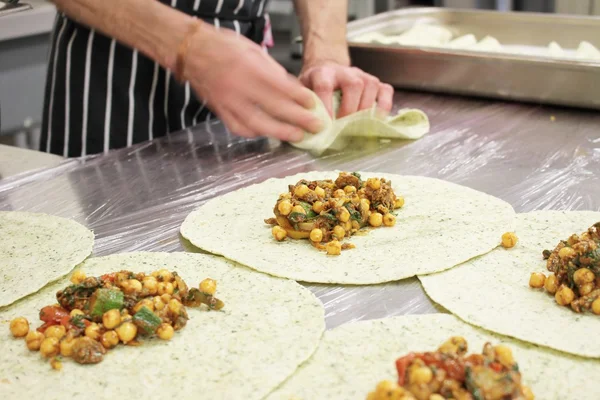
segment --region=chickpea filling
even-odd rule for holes
[[[486,343],[481,354],[472,354],[467,356],[468,346],[465,338],[456,336],[451,338],[440,346],[435,352],[411,353],[396,360],[397,382],[387,380],[379,382],[374,391],[368,394],[367,400],[401,399],[406,400],[442,400],[446,399],[463,400],[533,400],[534,396],[530,388],[522,384],[521,373],[510,348],[501,344],[496,346]]]
[[[274,208],[275,218],[267,218],[264,222],[272,226],[272,234],[276,241],[282,241],[289,237],[293,239],[308,239],[313,246],[329,255],[340,255],[342,250],[354,248],[353,244],[341,242],[346,239],[369,227],[375,228],[380,226],[393,227],[396,222],[395,210],[404,206],[404,199],[393,192],[391,181],[381,178],[369,178],[364,182],[358,173],[341,172],[336,180],[327,180],[313,181],[301,180],[294,185],[290,185],[287,192],[280,195]]]
[[[529,287],[536,289],[541,289],[554,296],[557,303],[562,306],[570,306],[573,311],[580,313],[591,311],[596,315],[600,315],[600,221],[580,235],[574,234],[566,240],[561,240],[553,250],[544,250],[542,254],[547,263],[547,268],[551,274],[546,277],[545,273],[537,272],[532,273],[529,279]]]
[[[11,334],[16,338],[24,338],[27,348],[32,351],[39,351],[43,357],[48,358],[53,369],[62,369],[61,358],[71,358],[79,364],[95,364],[101,362],[107,351],[121,344],[139,346],[143,339],[157,337],[163,340],[171,340],[175,332],[184,328],[189,318],[186,307],[202,307],[207,310],[221,310],[225,304],[215,297],[217,285],[215,280],[208,278],[203,280],[197,288],[190,288],[176,272],[163,269],[148,274],[123,271],[89,278],[79,269],[70,277],[73,284],[56,293],[57,304],[46,306],[41,309],[39,317],[43,324],[33,331],[25,317],[14,318],[10,324]]]

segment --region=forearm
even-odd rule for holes
[[[347,30],[348,0],[294,0],[296,11],[299,17],[303,37],[304,55],[304,62],[307,64],[328,60],[345,65],[350,65],[346,35]]]
[[[51,0],[60,10],[73,19],[119,41],[124,44],[136,49],[166,68],[173,69],[176,59],[177,47],[184,38],[188,31],[192,22],[192,17],[154,0]]]

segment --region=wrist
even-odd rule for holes
[[[319,65],[324,63],[331,62],[345,66],[350,66],[351,63],[347,44],[345,40],[341,40],[336,42],[327,42],[318,38],[309,38],[305,41],[303,55],[303,64],[306,66],[310,66]]]

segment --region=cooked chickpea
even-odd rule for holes
[[[349,211],[345,208],[342,208],[337,217],[342,222],[348,222],[350,219],[350,215]]]
[[[14,319],[10,322],[10,331],[14,337],[23,337],[27,335],[29,331],[29,323],[27,319],[23,317],[19,317]]]
[[[172,297],[170,294],[166,293],[160,296],[161,300],[166,306],[171,299]]]
[[[600,297],[598,298],[596,298],[592,303],[592,304],[591,308],[593,313],[597,315],[600,315]]]
[[[169,340],[173,337],[174,333],[174,329],[171,325],[166,323],[161,323],[163,324],[160,324],[156,332],[157,335],[160,339],[165,340]]]
[[[556,302],[560,305],[562,306],[566,306],[570,304],[574,299],[574,293],[569,287],[562,285],[561,286],[557,291],[555,295]]]
[[[397,197],[394,203],[394,207],[395,209],[402,208],[405,202],[404,198],[401,196],[397,196]]]
[[[357,191],[356,187],[355,187],[351,185],[348,185],[344,187],[344,192],[349,194],[354,193]]]
[[[156,272],[156,279],[160,282],[171,282],[173,279],[173,275],[169,270],[165,269],[161,269]]]
[[[392,391],[397,388],[399,387],[397,383],[392,381],[386,380],[379,382],[376,387],[376,392],[379,393],[383,393]]]
[[[154,295],[157,293],[158,289],[158,282],[156,278],[151,276],[143,279],[143,283],[142,281],[144,291],[148,294],[150,295]]]
[[[306,213],[305,209],[301,206],[299,205],[297,205],[292,208],[292,212],[295,213],[306,214]]]
[[[426,367],[419,367],[415,368],[409,372],[409,382],[416,384],[428,384],[433,378],[433,374],[430,368]]]
[[[346,233],[345,229],[341,226],[340,225],[336,225],[333,230],[333,236],[339,240],[344,238]]]
[[[507,232],[503,234],[501,239],[501,243],[503,247],[508,249],[513,247],[517,244],[518,240],[517,236],[512,232]]]
[[[41,343],[40,348],[40,352],[42,356],[48,358],[56,356],[59,352],[59,339],[52,337],[46,337]]]
[[[40,348],[42,342],[45,338],[44,334],[35,330],[31,331],[29,331],[25,338],[26,344],[28,349],[34,351],[38,351]]]
[[[332,241],[326,244],[326,250],[327,254],[332,255],[337,255],[341,254],[341,244],[340,242],[336,240],[332,240]]]
[[[553,274],[549,276],[548,277],[544,283],[544,287],[547,292],[554,295],[557,292],[558,288],[558,284],[556,276]]]
[[[522,389],[525,399],[526,400],[534,400],[535,398],[534,394],[531,389],[527,386],[522,385]]]
[[[86,274],[81,270],[75,270],[71,276],[70,281],[74,284],[79,284],[83,282],[86,278]]]
[[[50,363],[51,367],[56,370],[61,370],[62,368],[62,361],[59,359],[53,357],[52,359],[51,357]]]
[[[494,348],[497,361],[501,364],[507,368],[511,368],[514,363],[514,358],[511,350],[508,346],[504,345],[499,345]]]
[[[345,196],[345,193],[343,189],[338,189],[333,192],[333,197],[336,198],[341,198]]]
[[[533,288],[543,288],[546,280],[546,276],[543,273],[535,272],[531,274],[529,281],[529,286]]]
[[[100,341],[103,346],[107,349],[109,349],[113,348],[118,345],[119,341],[119,336],[116,331],[112,330],[110,330],[105,332],[102,336]]]
[[[60,343],[60,354],[65,357],[71,357],[73,353],[73,347],[76,341],[75,339],[71,338],[64,338]]]
[[[361,212],[365,212],[369,210],[370,208],[370,201],[367,199],[364,198],[360,200],[360,208]]]
[[[360,223],[358,221],[354,220],[352,221],[351,222],[351,228],[354,229],[359,230],[360,228]]]
[[[325,190],[321,187],[317,186],[314,191],[316,195],[320,197],[324,197],[325,195]]]
[[[85,336],[86,336],[94,340],[99,340],[101,334],[99,325],[95,324],[97,323],[93,323],[91,324],[85,328]]]
[[[279,212],[280,213],[285,216],[289,215],[291,212],[293,207],[291,202],[288,200],[281,200],[283,201],[279,202],[277,207]]]
[[[341,225],[344,229],[347,232],[351,232],[352,228],[352,224],[351,221],[347,221],[341,224]]]
[[[294,189],[294,195],[297,197],[302,197],[309,193],[310,190],[308,186],[304,184],[303,184],[296,186]]]
[[[72,309],[70,313],[70,317],[75,317],[79,315],[84,315],[84,312],[82,310],[78,309]]]
[[[181,302],[180,302],[176,299],[171,299],[168,304],[169,311],[176,315],[178,315],[181,313],[182,307],[183,307]]]
[[[137,333],[137,327],[131,322],[125,322],[115,329],[116,332],[120,340],[125,344],[129,342],[134,339]]]
[[[369,219],[368,220],[370,225],[374,227],[378,227],[382,225],[383,221],[383,215],[377,212],[373,212],[369,217]]]
[[[165,304],[162,300],[160,296],[157,296],[153,298],[153,302],[155,310],[160,311],[165,308]]]
[[[443,395],[437,394],[434,394],[430,395],[430,396],[428,400],[445,400],[445,397],[441,396]]]
[[[279,226],[275,225],[272,229],[272,234],[274,238],[278,241],[283,241],[287,236],[287,231]],[[159,285],[159,294],[160,292],[160,283]]]
[[[594,289],[594,283],[587,283],[578,287],[578,291],[580,296],[585,296],[592,292]]]
[[[124,282],[123,283],[123,289],[125,293],[130,294],[134,294],[139,293],[141,292],[143,287],[141,282],[139,280],[135,279],[130,279]]]
[[[386,213],[383,217],[383,223],[384,225],[389,227],[394,226],[396,222],[396,218],[393,214],[389,213]]]
[[[171,282],[159,282],[157,286],[157,291],[159,295],[167,294],[171,294],[174,292],[174,288]]]
[[[381,186],[381,182],[380,179],[376,178],[368,178],[367,181],[367,186],[372,189],[375,190],[379,190]]]
[[[135,313],[137,313],[141,308],[145,306],[146,307],[152,311],[154,311],[154,303],[153,299],[147,298],[145,298],[141,300],[134,306],[133,311]],[[109,329],[113,329],[114,327],[109,328],[107,327]]]
[[[217,287],[217,283],[214,279],[206,278],[200,283],[199,288],[201,292],[206,294],[209,295],[214,295],[216,291]]]
[[[323,238],[323,234],[322,230],[318,228],[315,228],[311,230],[310,235],[310,240],[313,242],[317,243],[321,242]]]
[[[576,285],[583,285],[589,283],[591,283],[595,281],[595,277],[594,273],[590,270],[586,268],[581,268],[577,270],[576,270],[574,274],[573,275],[573,279]]]
[[[45,331],[45,337],[53,337],[59,340],[63,338],[66,334],[66,329],[64,326],[60,325],[49,326]]]
[[[312,210],[316,213],[320,213],[324,208],[323,202],[321,201],[315,201],[313,205],[312,206]]]
[[[121,322],[121,316],[120,311],[116,309],[112,309],[104,313],[102,319],[103,325],[105,328],[110,330],[116,328]],[[144,301],[146,300],[141,300]]]
[[[574,249],[569,247],[564,247],[559,250],[558,255],[561,260],[564,260],[568,258],[572,258],[576,254]]]

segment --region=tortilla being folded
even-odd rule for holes
[[[303,140],[295,143],[290,143],[295,147],[311,151],[314,155],[319,155],[329,148],[340,149],[345,146],[345,137],[374,137],[394,139],[408,139],[413,140],[418,139],[429,132],[430,126],[427,115],[419,109],[401,109],[393,116],[384,116],[377,110],[376,106],[367,110],[363,110],[339,119],[332,119],[321,99],[314,95],[316,103],[313,113],[322,121],[324,128],[316,134],[305,132]],[[333,101],[333,107],[334,115],[337,115],[341,101],[341,93],[336,91]]]

